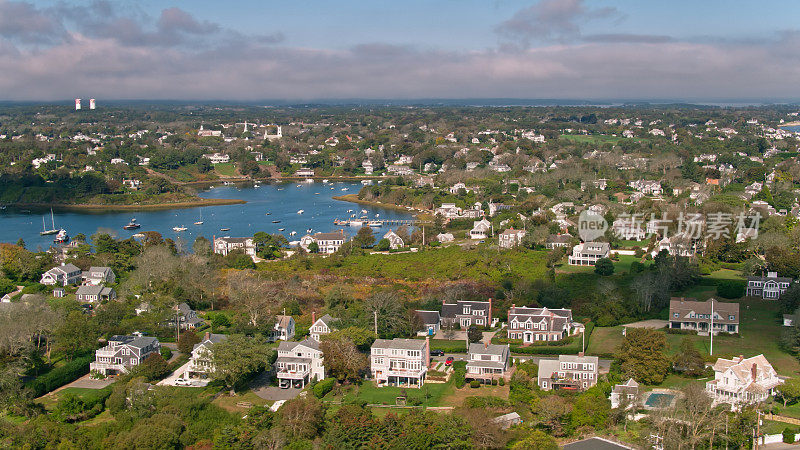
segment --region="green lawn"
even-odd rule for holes
[[[214,165],[214,169],[218,174],[229,177],[235,177],[239,176],[238,172],[236,171],[236,167],[234,163],[222,163]]]
[[[755,299],[740,299],[740,336],[715,336],[714,341],[714,357],[730,357],[738,355],[749,357],[763,353],[780,375],[793,376],[800,372],[800,363],[797,358],[780,349],[779,343],[783,325],[778,320],[780,308],[778,303]],[[616,327],[595,328],[587,350],[589,354],[606,355],[611,354],[617,349],[623,338],[621,325]],[[666,334],[670,355],[674,354],[685,337],[689,337],[700,352],[705,356],[709,355],[710,340],[709,336]]]
[[[55,393],[46,395],[36,400],[47,409],[50,410],[54,409],[60,397],[66,394],[73,394],[79,397],[89,397],[98,395],[100,391],[99,389],[83,388],[67,387]]]
[[[569,135],[565,134],[559,136],[559,138],[573,142],[580,143],[599,144],[610,143],[614,144],[625,138],[620,136],[602,135]]]
[[[340,400],[346,403],[358,400],[365,401],[370,404],[396,405],[396,398],[405,394],[407,397],[406,405],[440,406],[440,401],[443,396],[455,390],[451,383],[430,383],[426,384],[420,389],[412,388],[382,387],[378,388],[373,381],[366,381],[360,386],[352,386],[342,395],[337,395],[332,392],[327,395],[324,400]]]

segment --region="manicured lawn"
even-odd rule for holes
[[[407,395],[406,405],[410,406],[414,405],[431,406],[441,406],[440,401],[443,396],[455,389],[451,383],[430,383],[426,384],[420,389],[413,388],[381,387],[377,387],[374,381],[366,381],[360,386],[353,386],[341,396],[339,398],[332,392],[325,397],[325,400],[341,400],[346,403],[356,400],[361,400],[371,404],[396,405],[396,397]]]
[[[800,369],[800,363],[797,358],[778,348],[783,325],[778,321],[779,303],[758,299],[740,299],[740,336],[714,336],[714,357],[730,357],[738,355],[749,357],[763,353],[779,374],[787,376],[796,376]],[[616,327],[595,327],[587,352],[591,354],[611,354],[617,349],[623,338],[621,325]],[[682,340],[686,337],[690,338],[698,350],[705,356],[709,355],[710,341],[709,336],[666,334],[669,355],[676,353]]]
[[[600,144],[607,143],[616,143],[624,138],[620,136],[602,135],[560,135],[560,139],[568,140],[568,141],[580,143]]]
[[[234,163],[221,163],[214,165],[214,169],[218,174],[229,177],[234,177],[239,176]]]
[[[461,406],[467,397],[476,397],[474,396],[486,397],[490,396],[495,397],[500,397],[504,399],[508,399],[509,391],[509,385],[501,386],[490,386],[482,385],[478,388],[471,388],[468,382],[465,386],[460,389],[453,389],[441,399],[441,406],[451,406],[456,407]]]
[[[776,399],[775,404],[775,413],[781,415],[788,416],[786,417],[800,418],[800,401],[793,404],[789,404],[784,408],[782,401]]]
[[[621,243],[621,247],[625,249],[632,249],[633,247],[637,247],[637,246],[643,249],[646,249],[649,244],[649,240],[635,241],[637,240],[622,240]]]
[[[211,402],[213,404],[231,412],[241,412],[247,410],[247,408],[237,406],[237,403],[242,402],[248,402],[255,406],[264,406],[272,403],[258,396],[252,391],[248,390],[248,391],[237,393],[237,395],[232,397],[226,394],[221,395]]]
[[[723,279],[727,280],[736,279],[740,280],[743,279],[741,272],[737,270],[723,269],[715,271],[710,274],[706,276],[706,278],[717,279]]]

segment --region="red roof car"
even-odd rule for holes
[[[454,361],[454,357],[451,356],[446,358],[445,363],[446,366],[450,366],[452,365]]]

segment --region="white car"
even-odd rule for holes
[[[188,379],[185,379],[179,378],[175,380],[175,386],[190,386],[192,385],[192,381]]]

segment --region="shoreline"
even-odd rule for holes
[[[777,128],[786,127],[800,126],[800,120],[795,120],[797,121],[786,122],[777,126],[779,127]]]
[[[374,207],[405,212],[413,216],[417,216],[420,212],[416,210],[409,210],[405,207],[393,204],[381,203],[360,199],[358,198],[357,194],[348,194],[344,195],[339,195],[331,197],[335,200],[343,201]]]
[[[311,179],[318,183],[326,179],[330,181],[353,182],[357,182],[363,180],[378,180],[387,178],[383,176],[317,176],[309,177],[287,176],[276,178],[270,177],[254,178],[232,177],[226,178],[222,178],[215,180],[201,180],[195,181],[181,182],[180,185],[187,186],[205,186],[219,184],[226,182],[233,183],[253,183],[257,182],[266,183],[276,183],[274,184],[302,181]]]
[[[190,208],[212,206],[219,206],[239,204],[243,204],[247,202],[239,199],[200,199],[169,203],[141,204],[123,204],[119,205],[109,204],[73,204],[51,203],[15,203],[7,204],[6,206],[17,208],[27,208],[31,209],[42,208],[52,208],[55,210],[66,210],[79,211],[83,210],[96,211],[118,211],[141,210],[182,209]]]

